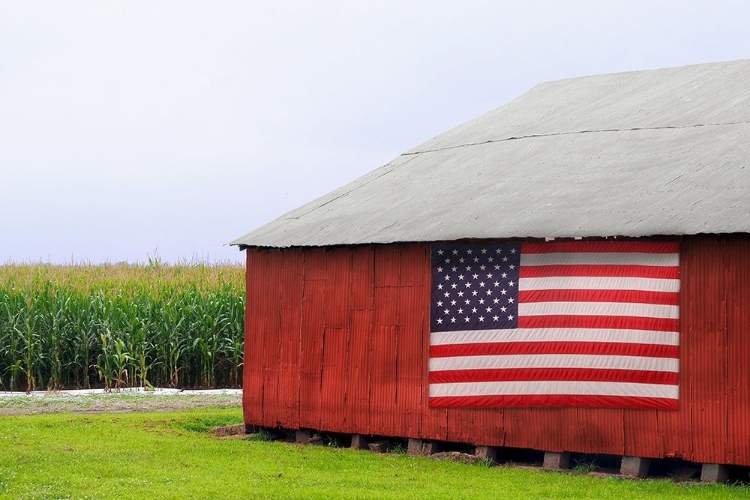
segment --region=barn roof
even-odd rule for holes
[[[275,247],[455,240],[466,238],[577,237],[669,235],[750,232],[750,60],[736,61],[575,78],[540,84],[509,103],[438,136],[394,159],[388,164],[233,241],[233,245]]]

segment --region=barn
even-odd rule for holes
[[[231,242],[246,252],[247,297],[244,378],[244,419],[247,426],[351,434],[358,444],[373,436],[409,438],[410,451],[444,443],[469,443],[484,457],[506,448],[544,451],[545,467],[567,466],[571,452],[621,456],[623,473],[645,475],[652,459],[674,458],[701,464],[703,480],[724,480],[731,466],[750,466],[750,227],[750,60],[566,79],[540,84],[514,100],[407,151],[386,165]]]

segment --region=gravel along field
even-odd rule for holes
[[[99,390],[39,392],[26,393],[10,392],[0,392],[0,415],[15,415],[53,413],[92,413],[150,411],[169,411],[221,406],[226,407],[241,407],[242,389],[184,391],[169,389],[158,389],[151,391],[145,391],[141,389],[126,389],[118,392],[106,392]]]

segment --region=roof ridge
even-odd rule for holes
[[[671,130],[688,129],[700,127],[706,127],[732,125],[745,125],[750,124],[750,120],[737,121],[710,123],[703,123],[690,125],[674,126],[642,127],[621,128],[609,129],[588,129],[565,132],[535,134],[531,134],[520,136],[512,136],[500,139],[494,139],[483,141],[423,150],[405,152],[400,156],[408,156],[426,153],[436,152],[473,146],[533,138],[546,137],[555,137],[560,136],[593,133],[624,132],[650,130]]]

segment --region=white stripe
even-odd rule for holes
[[[679,265],[679,253],[664,254],[629,252],[620,253],[598,252],[587,253],[569,252],[559,252],[561,253],[521,254],[521,266],[575,265],[633,265],[674,267]]]
[[[679,292],[679,279],[661,279],[617,277],[546,277],[544,278],[520,278],[519,283],[519,291],[560,289],[599,290],[634,290],[668,292]]]
[[[539,368],[570,368],[635,370],[669,372],[678,372],[680,360],[672,358],[629,356],[573,355],[541,354],[533,355],[459,356],[436,358],[429,358],[429,371],[473,370],[478,369],[516,369]]]
[[[430,345],[475,344],[479,343],[542,342],[566,341],[573,342],[596,342],[629,343],[664,345],[679,345],[679,334],[675,332],[617,329],[535,328],[537,329],[504,329],[431,332],[430,337]]]
[[[431,384],[429,388],[429,397],[474,396],[515,395],[569,395],[642,397],[678,399],[679,393],[679,385],[580,381],[580,382],[562,381],[512,381],[510,382],[482,382]]]
[[[518,303],[518,317],[554,315],[579,316],[620,316],[679,319],[679,307],[675,305],[661,305],[634,303],[583,302],[532,302],[532,303]]]

